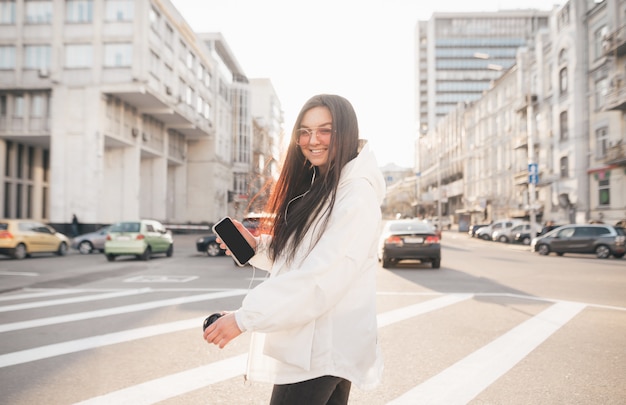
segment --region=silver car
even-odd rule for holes
[[[78,250],[82,254],[89,254],[95,251],[104,252],[104,246],[106,238],[110,225],[108,225],[101,228],[96,231],[77,236],[72,239],[72,248]]]

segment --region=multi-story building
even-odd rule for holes
[[[271,189],[279,173],[285,135],[283,131],[284,117],[280,102],[270,79],[266,78],[250,79],[252,99],[252,112],[254,129],[253,142],[253,162],[249,182],[249,210],[260,212],[265,206]]]
[[[215,34],[200,37],[193,32],[171,2],[144,0],[113,1],[97,0],[63,1],[59,0],[39,1],[11,0],[0,2],[0,168],[0,214],[6,217],[29,217],[57,224],[69,223],[73,213],[85,224],[98,224],[148,216],[168,222],[214,221],[227,214],[233,214],[234,206],[228,199],[229,191],[236,195],[246,192],[252,156],[252,124],[248,81],[222,36]]]
[[[626,86],[622,80],[626,53],[626,38],[620,37],[620,16],[626,12],[626,2],[618,0],[591,1],[587,0],[572,0],[552,11],[549,28],[539,30],[529,45],[518,50],[515,63],[476,101],[458,106],[420,140],[420,203],[427,205],[430,200],[445,215],[457,214],[456,218],[480,222],[514,216],[561,223],[597,220],[614,223],[626,217],[625,134]]]
[[[415,76],[416,96],[415,115],[422,135],[435,128],[436,123],[461,103],[474,101],[480,98],[484,90],[488,89],[491,81],[499,77],[501,73],[516,63],[516,52],[519,47],[528,45],[540,28],[547,27],[549,11],[531,10],[513,10],[507,11],[472,13],[434,13],[429,20],[417,22],[415,33]]]

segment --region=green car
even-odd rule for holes
[[[171,232],[164,227],[160,222],[153,220],[142,220],[138,221],[129,221],[119,222],[112,225],[108,232],[105,244],[104,251],[108,261],[114,261],[117,256],[128,255],[133,255],[140,259],[147,261],[154,254],[164,253],[167,257],[171,257],[173,253],[173,238]]]

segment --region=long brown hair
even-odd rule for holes
[[[358,155],[359,133],[356,114],[350,102],[341,96],[322,94],[310,98],[304,105],[299,113],[293,128],[288,149],[280,175],[271,194],[265,211],[274,214],[273,223],[269,225],[273,238],[268,250],[272,260],[284,254],[288,262],[293,258],[302,241],[302,237],[308,232],[317,218],[321,219],[312,245],[308,247],[309,252],[319,240],[327,225],[328,219],[334,207],[338,185],[343,167]],[[320,172],[307,161],[297,144],[297,131],[306,112],[314,107],[326,107],[331,112],[333,133],[329,147],[329,168],[323,176]]]

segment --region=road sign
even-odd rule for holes
[[[539,178],[538,169],[538,164],[536,163],[529,163],[528,166],[529,180],[529,184],[538,184],[538,176]]]

